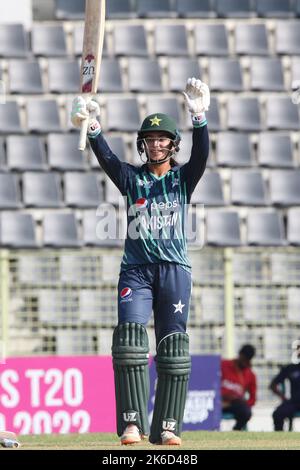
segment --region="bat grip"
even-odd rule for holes
[[[78,148],[80,151],[84,151],[86,147],[86,142],[88,126],[89,119],[88,117],[82,121],[80,133],[79,144]]]

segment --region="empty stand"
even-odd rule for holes
[[[55,208],[62,207],[62,194],[59,176],[49,172],[45,173],[33,172],[25,172],[23,176],[23,198],[25,206],[42,208],[44,207]]]
[[[137,13],[139,17],[144,18],[159,18],[170,17],[175,16],[175,12],[172,9],[172,0],[137,0]]]
[[[145,30],[143,25],[126,25],[121,24],[114,28],[114,51],[115,55],[120,56],[128,55],[129,56],[140,56],[144,57],[148,56],[148,50]]]
[[[212,58],[209,62],[209,78],[210,89],[213,91],[219,91],[223,92],[230,91],[243,91],[242,73],[239,61],[235,59]]]
[[[90,246],[115,247],[119,247],[123,245],[124,239],[120,239],[119,230],[118,211],[110,205],[101,205],[100,211],[96,215],[95,211],[85,211],[83,218],[83,238],[85,245]]]
[[[288,210],[287,236],[287,237],[289,244],[293,245],[300,246],[300,209],[298,208],[292,208]]]
[[[7,149],[7,164],[10,169],[23,171],[30,170],[36,170],[38,171],[47,169],[45,147],[39,137],[26,135],[27,136],[8,136],[6,141]]]
[[[29,131],[39,133],[60,132],[61,130],[59,114],[57,103],[55,100],[31,100],[27,102],[27,122]]]
[[[216,8],[218,17],[233,18],[241,18],[254,16],[254,13],[252,9],[252,0],[216,0]]]
[[[38,292],[39,320],[44,324],[50,324],[54,326],[64,326],[78,324],[79,316],[78,301],[78,297],[76,292],[53,289],[39,289]]]
[[[266,56],[269,54],[267,33],[266,29],[265,24],[257,24],[237,23],[235,30],[235,49],[237,54],[244,55],[261,55]]]
[[[125,144],[124,140],[122,136],[117,136],[105,135],[105,139],[113,152],[120,160],[126,162],[126,151]],[[100,171],[101,167],[96,157],[92,151],[90,155],[91,161],[91,167],[94,169],[98,169]]]
[[[222,181],[219,172],[212,172],[206,171],[203,175],[194,192],[192,196],[191,203],[197,203],[204,204],[210,206],[220,206],[224,205],[224,198],[223,194]]]
[[[30,94],[39,94],[43,93],[43,89],[41,73],[40,67],[38,61],[14,60],[9,61],[9,88],[11,93]]]
[[[245,98],[235,97],[228,100],[227,107],[228,116],[227,118],[228,128],[241,131],[259,131],[261,128],[260,112],[260,108],[259,103],[257,98]]]
[[[85,0],[72,0],[72,3],[68,0],[55,0],[56,5],[55,14],[56,18],[60,20],[80,20],[84,19],[85,5]],[[108,3],[112,2],[110,0]]]
[[[202,322],[207,323],[224,323],[224,293],[223,289],[217,288],[206,287],[202,287],[200,295],[200,305]]]
[[[177,0],[177,12],[179,17],[186,18],[216,18],[216,12],[214,8],[213,0],[202,0],[199,4],[199,0]]]
[[[0,173],[0,209],[17,209],[21,207],[20,188],[16,176],[10,173]]]
[[[92,354],[96,354],[96,331],[92,330],[80,329],[81,330],[61,329],[57,329],[55,336],[56,355],[73,355]]]
[[[32,50],[35,56],[41,56],[52,57],[66,56],[67,54],[66,42],[64,30],[62,25],[45,25],[41,23],[33,25],[32,34]]]
[[[254,205],[252,206],[266,205],[268,201],[266,193],[266,186],[260,171],[238,170],[234,170],[231,175],[231,203],[239,205]]]
[[[16,133],[18,134],[23,132],[21,126],[19,111],[18,104],[13,101],[7,101],[6,103],[0,104],[0,134],[9,134]]]
[[[238,167],[252,166],[251,145],[249,135],[245,133],[224,132],[220,132],[217,137],[217,141],[216,154],[217,164],[221,166]]]
[[[73,32],[73,50],[75,55],[81,57],[82,54],[83,40],[84,29],[83,24],[75,24]],[[105,33],[104,38],[103,50],[102,53],[103,57],[107,56],[108,51],[107,50],[107,44],[106,35]]]
[[[259,287],[247,287],[243,289],[242,305],[243,303],[243,317],[246,322],[258,324],[279,323],[283,321],[283,313],[284,303],[281,291],[277,287],[273,288]]]
[[[48,149],[48,161],[51,168],[63,171],[74,170],[82,170],[86,169],[86,164],[84,156],[82,152],[78,150],[78,134],[57,134],[53,133],[48,135],[47,141]]]
[[[209,110],[205,112],[208,123],[209,129],[212,132],[216,132],[220,131],[222,127],[221,124],[220,118],[219,103],[217,98],[213,96],[211,98]],[[192,128],[192,123],[190,113],[186,111],[186,123],[188,128]]]
[[[96,175],[92,173],[81,173],[69,172],[64,175],[65,202],[67,206],[83,208],[97,207],[102,200],[102,190],[99,183]]]
[[[27,40],[24,29],[24,26],[20,24],[0,24],[0,57],[9,58],[23,58],[27,57],[28,53],[28,47]]]
[[[123,92],[122,78],[122,74],[120,64],[118,60],[114,59],[107,58],[103,58],[100,70],[100,74],[98,88],[98,92]]]
[[[300,125],[299,116],[299,112],[298,108],[292,101],[290,97],[285,96],[283,97],[268,97],[266,105],[266,121],[268,129],[273,129],[278,130],[282,129],[287,130],[299,130]]]
[[[90,323],[105,326],[111,326],[111,319],[114,317],[117,306],[117,301],[116,297],[112,291],[112,288],[106,288],[102,287],[101,289],[81,289],[79,293],[80,317],[81,321],[85,323]],[[113,303],[111,300],[114,295],[115,299]]]
[[[277,212],[269,211],[256,211],[252,210],[254,211],[249,212],[247,219],[247,240],[249,245],[268,246],[279,246],[285,244],[285,236],[282,215]]]
[[[281,61],[277,58],[265,58],[257,57],[255,58],[251,58],[250,68],[251,82],[251,89],[257,91],[284,91],[284,79]]]
[[[189,56],[186,30],[185,25],[163,25],[165,24],[156,26],[154,34],[154,38],[155,44],[154,46],[156,55],[179,56]]]
[[[37,244],[35,232],[35,224],[32,215],[19,212],[2,212],[0,216],[0,238],[2,246],[6,246],[10,248],[36,248]]]
[[[259,134],[258,147],[258,159],[259,165],[269,167],[285,167],[289,168],[294,166],[293,157],[293,149],[291,139],[289,134],[282,134],[271,132],[263,132]]]
[[[290,18],[294,16],[294,4],[293,0],[256,0],[257,15],[261,17],[272,18]]]
[[[205,24],[196,25],[195,30],[195,49],[197,55],[216,56],[227,56],[229,53],[228,44],[228,40],[227,31],[224,24]]]
[[[81,244],[78,238],[78,232],[77,225],[74,213],[45,213],[43,220],[43,240],[44,246],[47,246],[59,248],[68,247],[77,247],[81,245]]]
[[[239,217],[237,212],[230,212],[218,210],[208,211],[206,217],[207,236],[206,238],[207,244],[217,246],[239,246],[241,243],[240,234]]]
[[[287,317],[289,321],[295,323],[299,323],[300,321],[299,313],[300,309],[300,291],[299,287],[288,287],[287,292]]]
[[[4,145],[5,141],[4,138],[0,137],[0,169],[1,171],[5,171],[7,168],[5,152],[5,148]]]
[[[202,77],[202,71],[199,63],[197,59],[192,59],[184,57],[171,57],[168,61],[168,89],[171,91],[181,91],[185,89],[187,77]]]
[[[181,114],[179,104],[176,98],[167,98],[156,96],[148,97],[146,105],[147,110],[147,114],[160,113],[168,114],[174,119],[180,129],[181,125]]]
[[[135,132],[140,126],[140,120],[138,104],[136,98],[108,98],[106,103],[107,107],[107,126],[108,130],[115,131],[130,131]]]
[[[272,204],[284,206],[300,205],[300,170],[272,170],[270,177],[270,195]]]
[[[80,80],[79,65],[77,60],[55,59],[49,59],[48,64],[48,72],[49,88],[50,92],[55,93],[77,93],[80,88]]]
[[[300,259],[299,252],[288,252],[285,251],[281,252],[272,252],[270,258],[271,278],[273,283],[284,285],[298,284],[299,278],[300,263]],[[300,322],[300,316],[299,319]]]
[[[162,86],[161,73],[159,64],[157,60],[142,58],[130,58],[129,61],[128,73],[129,85],[129,89],[134,92],[162,92]]]
[[[130,0],[109,0],[106,5],[106,17],[109,19],[125,19],[133,17],[137,16],[136,15],[136,11],[133,10],[132,3]]]
[[[299,21],[278,21],[276,27],[276,43],[275,45],[277,54],[296,55],[300,55],[300,29],[299,25],[300,25]]]

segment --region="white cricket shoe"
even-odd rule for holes
[[[175,435],[173,432],[167,431],[163,431],[161,434],[161,444],[164,445],[181,445],[182,442],[180,437]]]
[[[133,424],[129,424],[124,431],[121,437],[121,444],[123,445],[134,444],[140,442],[142,438],[139,430],[137,426]]]

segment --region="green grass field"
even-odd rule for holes
[[[300,443],[299,434],[294,432],[211,432],[197,431],[199,432],[186,432],[182,433],[183,443],[179,450],[300,450]],[[20,441],[22,445],[21,450],[75,450],[79,449],[86,450],[140,450],[157,450],[170,449],[170,447],[162,446],[155,446],[146,441],[134,446],[121,446],[118,439],[115,434],[105,433],[97,434],[50,435],[28,436],[20,436]],[[172,448],[173,451],[178,448]]]

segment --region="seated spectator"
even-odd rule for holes
[[[292,363],[289,364],[282,367],[279,373],[271,380],[270,389],[283,401],[274,411],[273,413],[274,431],[283,431],[284,425],[284,420],[287,418],[291,420],[296,412],[300,410],[300,341],[297,341],[292,357]],[[285,382],[287,379],[290,383],[290,398],[287,398],[285,394]]]
[[[224,412],[233,414],[236,422],[232,430],[244,430],[251,417],[251,407],[255,404],[256,398],[256,376],[251,368],[251,360],[255,354],[255,348],[249,344],[245,344],[240,350],[237,358],[230,360],[222,360],[221,365],[221,388],[222,410]],[[248,396],[246,399],[246,393]]]

